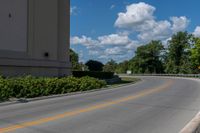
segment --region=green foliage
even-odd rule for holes
[[[0,75],[0,101],[5,100],[7,100],[10,96],[11,94],[12,96],[13,91],[10,89],[8,81],[7,83],[6,80],[2,77]]]
[[[126,72],[129,68],[129,61],[125,61],[120,63],[119,63],[116,68],[115,72],[118,73],[126,73]]]
[[[173,35],[171,40],[169,41],[169,45],[167,57],[166,68],[166,72],[169,73],[192,73],[191,63],[190,58],[190,49],[192,45],[193,41],[191,40],[193,39],[192,35],[187,33],[188,32],[178,32],[177,34]]]
[[[103,69],[104,72],[115,72],[115,71],[117,67],[117,63],[113,60],[108,61],[104,66]]]
[[[191,56],[192,66],[195,72],[195,73],[199,73],[200,71],[199,67],[200,65],[200,38],[195,38],[194,41],[194,46],[191,50]]]
[[[160,56],[161,58],[161,53],[164,48],[161,42],[159,41],[151,41],[151,42],[145,45],[138,47],[135,53],[136,54],[134,58],[129,62],[129,69],[131,70],[135,73],[163,73],[164,70],[163,69],[162,62]]]
[[[70,50],[70,60],[72,64],[72,70],[81,70],[83,66],[80,62],[79,64],[79,57],[77,53],[71,49]]]
[[[93,60],[88,60],[90,61],[87,61],[85,65],[88,66],[89,71],[102,71],[103,70],[103,66],[104,66],[101,62]]]
[[[82,77],[87,76],[96,78],[101,79],[108,79],[113,78],[114,74],[113,72],[105,72],[91,71],[74,71],[72,72],[74,77]]]
[[[27,77],[8,78],[4,78],[0,77],[0,101],[6,100],[12,97],[19,98],[31,98],[40,96],[44,96],[56,94],[61,94],[79,91],[83,91],[100,88],[105,86],[107,82],[100,80],[98,80],[94,78],[88,77],[77,78],[73,77],[55,78],[48,78],[40,77],[38,78],[30,76],[25,76]]]
[[[83,77],[80,79],[80,83],[79,86],[81,91],[84,90],[84,91],[87,90],[91,90],[95,88],[101,88],[105,86],[106,84],[106,82],[101,80],[98,80],[94,78],[88,77]]]
[[[169,44],[168,48],[164,49],[164,47],[160,41],[152,41],[149,43],[145,45],[138,47],[135,53],[135,55],[131,60],[122,62],[123,63],[118,64],[116,71],[116,72],[120,73],[124,73],[128,70],[132,70],[133,73],[170,73],[174,74],[181,73],[185,74],[194,73],[199,73],[200,71],[198,68],[200,65],[200,39],[198,38],[194,38],[193,35],[189,34],[186,32],[178,32],[172,36],[172,39],[167,43]]]

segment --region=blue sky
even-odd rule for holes
[[[90,59],[102,61],[104,63],[111,59],[113,59],[118,62],[132,58],[137,47],[145,44],[152,40],[161,40],[166,47],[167,45],[167,41],[170,40],[171,35],[179,31],[187,31],[194,34],[195,36],[200,37],[200,25],[199,10],[200,0],[167,0],[163,1],[159,0],[145,0],[141,1],[137,0],[71,0],[71,7],[70,11],[71,15],[70,36],[70,40],[71,48],[76,51],[79,55],[81,62],[85,62]]]

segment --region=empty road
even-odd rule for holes
[[[13,133],[177,133],[200,111],[200,83],[196,81],[187,79],[180,79],[157,77],[143,77],[141,82],[124,87],[87,93],[80,94],[49,99],[24,103],[14,104],[4,106],[0,106],[0,133],[10,132]]]

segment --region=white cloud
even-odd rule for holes
[[[77,13],[77,7],[76,6],[72,6],[71,8],[70,6],[70,14],[72,15]]]
[[[195,37],[200,37],[200,26],[197,26],[194,31],[193,33]]]
[[[142,45],[137,41],[132,41],[132,42],[126,45],[125,48],[128,50],[136,50],[137,48],[138,47]]]
[[[70,43],[71,45],[75,45],[79,44],[88,47],[86,48],[97,47],[105,47],[109,46],[107,47],[120,46],[118,47],[122,46],[125,47],[131,44],[132,45],[137,45],[137,41],[132,40],[127,36],[129,35],[117,34],[112,34],[108,35],[100,36],[96,39],[92,39],[91,37],[88,37],[84,35],[80,37],[76,36],[70,38]]]
[[[175,33],[179,31],[184,31],[187,27],[189,23],[189,21],[185,16],[177,17],[171,17],[170,19],[171,21],[166,20],[162,20],[158,21],[155,19],[154,13],[156,9],[156,8],[150,5],[143,2],[138,2],[140,3],[135,3],[127,6],[126,8],[126,12],[120,12],[116,21],[115,22],[115,26],[121,29],[130,29],[133,33],[137,33],[137,36],[140,41],[144,43],[147,43],[152,40],[165,40],[170,37],[173,33]]]
[[[104,59],[107,58],[107,60],[112,59],[117,59],[120,61],[123,59],[127,59],[125,58],[132,50],[132,54],[139,45],[138,41],[131,40],[128,36],[127,34],[123,34],[119,33],[120,34],[113,34],[101,36],[97,37],[97,39],[94,39],[90,37],[88,37],[84,35],[80,37],[76,36],[70,38],[70,41],[71,45],[80,45],[85,46],[88,50],[88,55],[92,57],[90,58],[94,58],[96,57],[100,59]]]
[[[154,21],[153,25],[152,23],[153,26],[151,30],[147,30],[139,33],[138,35],[138,39],[142,41],[142,42],[146,42],[146,43],[152,40],[162,40],[167,38],[171,35],[171,31],[170,30],[171,24],[167,21],[157,21],[159,22]]]
[[[120,47],[112,47],[114,48],[109,48],[105,50],[105,54],[108,55],[122,55],[126,53],[127,51]]]
[[[98,59],[103,60],[104,60],[105,64],[106,62],[107,61],[108,61],[112,59],[119,63],[120,62],[126,60],[128,60],[133,57],[134,53],[134,52],[129,53],[131,52],[126,53],[128,54],[114,55],[109,55],[111,54],[107,55],[100,55],[98,58]]]
[[[172,29],[173,33],[176,33],[180,31],[184,31],[187,27],[190,21],[184,16],[180,16],[182,17],[171,17],[170,20],[171,20],[173,24]]]
[[[106,55],[101,55],[97,58],[100,59],[108,59],[108,56]]]
[[[87,47],[88,48],[98,47],[99,45],[98,46],[99,42],[96,40],[94,40],[90,37],[86,37],[84,34],[82,37],[74,36],[76,37],[71,37],[70,39],[70,43],[73,45],[80,44]]]
[[[129,5],[126,7],[126,11],[125,13],[121,12],[118,15],[118,17],[115,23],[115,26],[119,28],[132,28],[137,30],[140,26],[141,25],[147,23],[148,23],[148,21],[153,19],[154,17],[153,18],[153,14],[155,10],[155,8],[154,7],[143,2],[138,3]]]
[[[89,55],[98,55],[102,52],[100,50],[89,50]]]
[[[110,8],[111,10],[115,8],[116,6],[114,4],[110,6]]]
[[[98,41],[99,39],[100,44],[105,45],[127,45],[131,41],[128,36],[124,35],[114,34],[109,34],[111,35],[107,35],[98,37]]]

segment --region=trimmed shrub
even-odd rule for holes
[[[80,86],[79,87],[81,91],[92,90],[94,88],[101,88],[105,86],[106,84],[106,82],[101,80],[98,80],[94,78],[88,77],[82,77],[80,80],[80,85],[79,83]]]
[[[82,77],[87,76],[96,78],[101,79],[109,79],[113,78],[114,74],[114,72],[105,72],[91,71],[73,71],[72,73],[74,77]]]
[[[106,85],[105,81],[102,81],[94,78],[88,77],[77,78],[73,77],[56,78],[52,78],[38,77],[40,78],[29,76],[25,76],[27,77],[9,78],[4,78],[0,77],[0,101],[3,101],[8,99],[12,97],[17,98],[31,98],[40,96],[44,96],[56,94],[61,94],[79,91],[83,91],[100,88],[106,86]]]
[[[0,101],[2,101],[7,100],[10,96],[11,94],[12,96],[13,90],[10,89],[9,84],[5,79],[0,76]]]
[[[85,64],[88,68],[90,71],[102,71],[103,69],[103,65],[104,67],[103,63],[100,62],[95,60],[90,60],[85,63]]]

